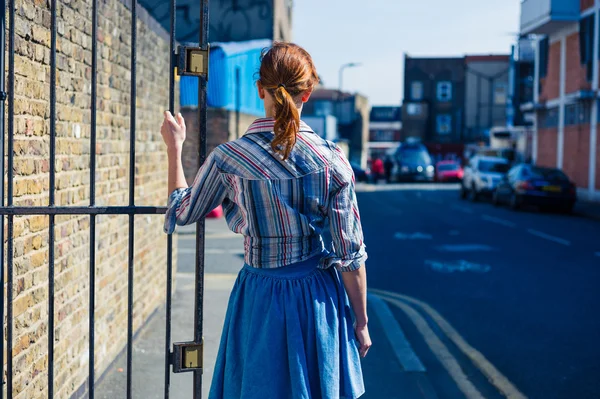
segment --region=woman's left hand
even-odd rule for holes
[[[169,111],[165,111],[163,123],[161,127],[161,134],[165,143],[169,150],[180,150],[182,147],[186,137],[186,128],[184,119],[180,113],[177,114],[177,118],[176,120]]]

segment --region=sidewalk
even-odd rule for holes
[[[578,201],[574,209],[573,213],[576,215],[592,219],[599,220],[600,222],[600,203],[596,202],[582,201]]]

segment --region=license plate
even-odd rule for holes
[[[543,191],[552,192],[561,192],[562,190],[563,189],[559,186],[545,186],[544,188],[543,186]]]

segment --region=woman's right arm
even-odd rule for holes
[[[343,282],[355,316],[355,332],[360,344],[360,355],[365,357],[371,345],[371,341],[368,330],[367,303],[367,284],[365,263],[367,256],[363,239],[363,235],[355,192],[354,175],[351,167],[341,150],[337,147],[331,177],[331,191],[328,207],[328,215],[331,235],[333,240],[334,252],[327,259],[329,265],[334,265],[341,273]]]

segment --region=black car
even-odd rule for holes
[[[526,205],[532,205],[544,208],[556,210],[564,212],[571,212],[576,202],[576,187],[560,169],[540,167],[527,164],[519,164],[510,169],[497,186],[493,194],[493,204],[498,205],[501,203],[508,203],[512,209],[517,209]]]
[[[403,143],[398,148],[392,157],[393,165],[390,176],[392,181],[434,181],[435,169],[431,157],[426,147],[419,143]]]

